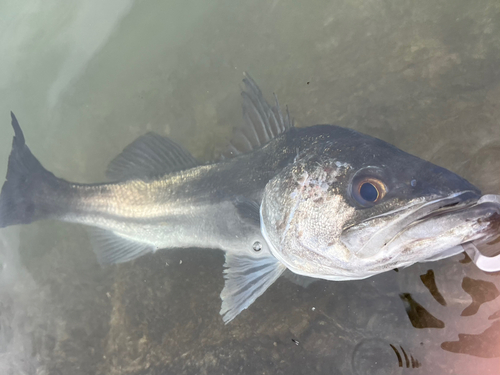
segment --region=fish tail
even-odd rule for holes
[[[50,201],[55,202],[53,198],[57,198],[57,187],[61,185],[61,180],[45,169],[32,153],[25,143],[24,135],[14,114],[11,111],[12,124],[15,134],[8,162],[8,168],[5,182],[1,190],[0,199],[0,228],[18,224],[27,224],[37,220],[51,216],[54,211],[51,207]]]

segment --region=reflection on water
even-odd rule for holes
[[[419,368],[421,364],[411,354],[407,354],[403,347],[391,344],[383,340],[371,338],[361,341],[355,348],[353,352],[352,364],[353,370],[356,375],[373,374],[399,374],[403,373],[403,369]],[[395,362],[394,354],[397,357]]]
[[[436,284],[434,273],[433,269],[426,271],[428,272],[424,275],[420,275],[420,278],[426,287],[437,302],[444,306],[448,305],[447,304],[444,298],[440,292],[439,291]]]
[[[420,363],[411,356],[409,357],[401,346],[399,348],[402,353],[403,353],[404,357],[404,362],[403,364],[403,359],[399,351],[396,347],[391,344],[391,347],[395,353],[398,359],[399,368],[400,367],[412,368],[416,368],[420,367]]]
[[[432,315],[421,305],[412,298],[411,294],[405,293],[400,295],[400,297],[404,303],[406,311],[411,322],[414,328],[444,328],[445,324],[440,320]]]
[[[500,310],[494,313],[489,317],[487,318],[490,320],[496,319],[500,318]]]
[[[500,337],[500,321],[495,321],[485,331],[479,334],[458,334],[459,341],[446,341],[441,344],[441,348],[447,351],[471,355],[486,358],[491,358],[500,357],[499,346],[497,345],[498,337]],[[500,294],[497,288],[493,282],[481,280],[476,280],[466,276],[463,278],[462,285],[463,290],[471,296],[472,300],[471,304],[462,311],[461,316],[471,316],[477,313],[482,304],[495,300]],[[406,311],[414,328],[444,328],[445,324],[431,314],[421,305],[415,301],[409,293],[399,295],[405,305]],[[426,274],[420,276],[422,281],[437,302],[444,306],[447,305],[436,285],[433,271],[429,270]],[[500,310],[488,317],[488,320],[500,319]],[[395,348],[391,345],[398,356],[398,361],[400,357]]]
[[[494,283],[482,280],[475,280],[469,277],[464,277],[462,282],[462,286],[463,290],[469,294],[472,298],[471,304],[462,311],[461,316],[470,316],[476,314],[480,308],[481,304],[491,301],[497,298],[500,294],[497,288]]]
[[[448,341],[441,344],[442,349],[456,353],[461,353],[484,358],[493,358],[500,357],[499,348],[500,350],[500,344],[498,344],[498,337],[500,337],[500,320],[492,323],[490,327],[480,334],[458,334],[458,341]]]
[[[12,137],[8,114],[11,109],[18,115],[32,149],[45,166],[66,179],[87,182],[103,181],[105,165],[136,137],[152,130],[171,137],[188,148],[199,160],[210,160],[224,149],[234,128],[242,122],[238,87],[244,70],[250,72],[265,93],[276,92],[282,104],[287,104],[299,127],[330,122],[368,133],[462,175],[488,193],[500,194],[500,57],[499,2],[495,0],[466,1],[316,1],[293,4],[289,2],[182,1],[155,2],[129,1],[71,3],[56,0],[48,2],[3,1],[0,42],[4,57],[0,61],[0,173],[3,177]],[[0,293],[0,374],[44,374],[255,374],[382,374],[423,373],[497,374],[500,367],[500,275],[483,273],[460,256],[433,263],[420,264],[360,281],[297,283],[283,277],[227,327],[219,317],[223,257],[221,252],[191,249],[162,252],[123,265],[101,269],[96,262],[85,229],[61,223],[41,222],[26,227],[1,230],[2,262]]]

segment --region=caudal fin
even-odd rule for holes
[[[13,141],[11,153],[8,162],[8,168],[5,182],[2,188],[0,196],[0,228],[18,224],[27,224],[37,220],[48,216],[51,211],[47,209],[46,200],[46,193],[52,191],[51,186],[57,185],[59,180],[50,172],[46,170],[31,152],[25,143],[24,135],[14,114],[11,111],[12,124],[15,134]]]

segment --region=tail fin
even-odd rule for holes
[[[14,114],[11,111],[12,124],[15,134],[13,141],[11,153],[9,157],[6,180],[1,190],[0,199],[0,228],[18,224],[27,224],[39,219],[47,217],[49,213],[44,204],[46,192],[50,189],[51,185],[58,184],[58,180],[51,172],[47,171],[35,157],[26,145],[24,135]]]

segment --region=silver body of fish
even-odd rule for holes
[[[101,265],[125,262],[160,249],[196,247],[225,250],[225,285],[221,295],[223,321],[229,322],[266,290],[287,268],[295,274],[330,280],[362,279],[394,268],[408,266],[416,262],[441,259],[462,252],[465,244],[481,245],[493,241],[499,235],[500,203],[483,199],[476,187],[450,171],[408,154],[381,140],[333,125],[320,125],[295,129],[288,113],[283,113],[277,103],[270,105],[252,79],[248,76],[244,79],[243,104],[244,126],[236,132],[227,152],[218,162],[201,165],[183,147],[164,137],[151,133],[138,138],[110,163],[106,174],[112,182],[99,184],[76,184],[56,177],[42,166],[29,150],[16,118],[12,113],[12,123],[15,133],[6,180],[0,195],[0,227],[29,223],[42,219],[52,219],[89,225],[94,250]]]

